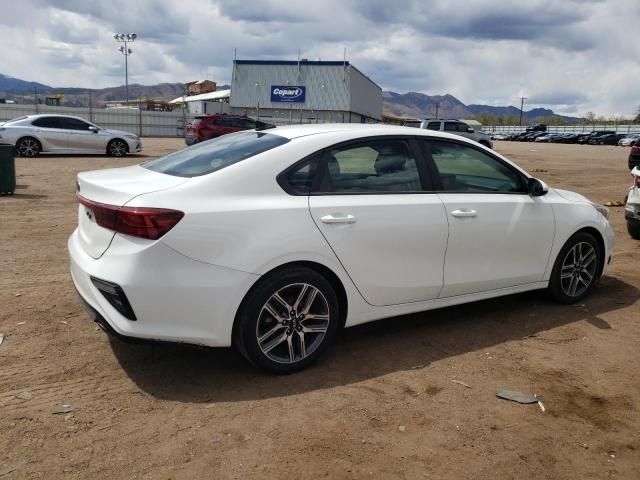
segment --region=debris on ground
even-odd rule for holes
[[[497,389],[496,396],[500,398],[516,402],[523,404],[529,404],[538,403],[538,398],[534,395],[529,395],[514,391],[507,390],[503,389]]]
[[[534,168],[530,170],[530,172],[535,173],[547,173],[548,171],[548,170],[541,168]]]
[[[452,379],[451,382],[454,383],[458,384],[470,389],[473,388],[470,385],[462,381],[454,379]]]
[[[398,427],[398,429],[400,432],[404,432],[406,431],[406,427],[402,425]]]
[[[64,414],[72,412],[74,409],[71,405],[65,404],[64,403],[61,407],[52,411],[52,414]]]
[[[603,205],[609,207],[623,207],[625,206],[625,202],[619,201],[614,201],[608,200],[610,201],[606,201]]]
[[[17,293],[16,292],[15,297],[19,297],[23,294],[20,293]]]
[[[20,321],[22,322],[17,322],[16,325],[19,326],[26,324],[26,321]]]
[[[7,467],[0,469],[0,477],[7,475],[17,470],[22,467],[28,463],[28,459],[22,459],[16,463]]]
[[[26,391],[23,391],[15,395],[15,398],[23,400],[30,400],[34,397],[33,396],[30,392]]]
[[[534,393],[534,395],[538,401],[537,400],[538,405],[542,412],[545,412],[546,410],[545,406],[544,405],[540,399]]]
[[[417,365],[410,368],[412,369],[421,369],[425,367],[426,366],[421,364],[419,365]]]
[[[1,346],[4,340],[4,334],[0,334],[0,344]]]

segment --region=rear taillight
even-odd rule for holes
[[[174,227],[184,216],[183,212],[175,210],[155,208],[116,206],[92,201],[77,194],[78,201],[92,212],[97,224],[103,227],[123,234],[155,240],[161,237]]]

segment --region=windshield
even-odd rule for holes
[[[247,131],[222,136],[211,140],[200,143],[160,158],[143,163],[143,167],[156,172],[183,177],[194,177],[208,174],[287,143],[288,139],[276,135],[253,131]]]

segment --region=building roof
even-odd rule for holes
[[[348,66],[351,64],[347,61],[323,61],[319,60],[315,61],[311,61],[306,59],[303,59],[298,62],[297,60],[235,60],[234,63],[240,65],[244,64],[263,65],[298,65],[299,62],[301,66],[302,65],[314,65],[337,66]]]
[[[205,101],[218,100],[226,98],[229,98],[231,90],[221,90],[212,92],[195,95],[187,96],[181,96],[174,99],[168,102],[170,104],[174,104],[187,103],[195,101]]]

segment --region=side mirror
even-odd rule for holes
[[[542,196],[548,193],[548,186],[542,181],[536,178],[531,177],[528,181],[528,194],[534,197],[538,196]]]
[[[474,128],[468,127],[467,132],[469,133],[473,133],[475,132]]]
[[[92,133],[97,133],[99,129],[97,127],[93,126],[89,126],[88,129],[88,130],[94,132]]]

